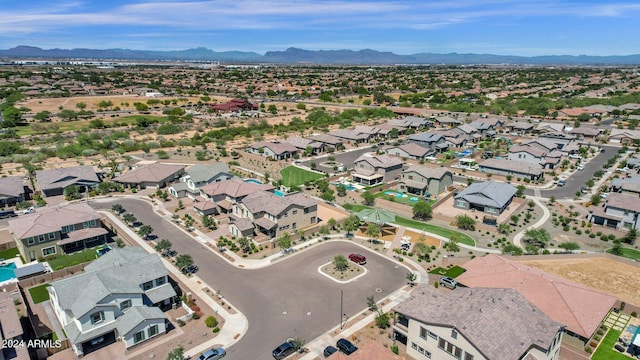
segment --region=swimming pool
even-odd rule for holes
[[[274,190],[274,194],[277,196],[282,197],[284,197],[285,193],[279,190]]]
[[[261,181],[253,179],[245,179],[244,182],[251,183],[253,183],[261,185],[264,184]]]
[[[4,282],[5,281],[15,279],[15,276],[14,271],[16,268],[16,264],[12,262],[6,264],[2,266],[0,266],[0,282]]]
[[[396,196],[394,197],[401,198],[406,196],[406,195],[396,192],[388,190],[383,192],[385,193],[383,194],[387,195]]]
[[[349,184],[344,184],[346,189],[347,190],[351,191],[355,191],[358,189],[354,186]]]

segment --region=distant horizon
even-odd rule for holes
[[[22,45],[35,46],[44,49],[131,49],[147,51],[175,51],[203,47],[217,51],[242,51],[263,54],[268,51],[292,47],[316,50],[369,49],[403,55],[426,53],[437,54],[490,54],[506,56],[622,56],[638,54],[637,35],[640,31],[640,5],[622,0],[533,0],[525,2],[517,0],[237,0],[232,2],[223,0],[112,0],[105,2],[82,0],[5,0],[0,15],[0,48],[7,49]]]

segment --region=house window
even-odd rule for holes
[[[29,245],[33,245],[35,242],[34,238],[33,237],[29,237],[27,240],[27,242]]]
[[[408,179],[411,180],[413,180],[413,175],[408,175]]]
[[[471,354],[467,353],[465,353],[465,358],[463,359],[468,360],[473,360],[474,358],[475,357]]]
[[[296,215],[298,211],[299,210],[292,210],[292,215]]]
[[[282,215],[285,217],[288,217],[288,212],[286,212]]]
[[[297,229],[297,223],[293,223],[292,225],[292,229],[295,230]]]
[[[103,321],[104,319],[104,313],[101,311],[99,311],[94,313],[90,315],[91,324],[97,324]]]
[[[309,208],[305,208],[304,210],[304,214],[308,214],[309,212]]]
[[[86,221],[84,222],[83,223],[83,228],[87,228],[89,227],[89,223],[90,222]]]
[[[438,335],[432,332],[428,331],[427,332],[428,336],[436,340],[438,340]]]
[[[120,308],[123,312],[124,311],[128,309],[132,306],[132,301],[129,299],[120,303]]]
[[[412,342],[411,347],[418,352],[423,355],[427,358],[431,358],[431,353],[427,350],[423,348],[415,343]]]
[[[39,242],[43,242],[45,241],[45,237],[44,234],[40,234],[42,235],[38,235],[38,240]]]
[[[160,286],[166,283],[165,277],[161,277],[156,279],[156,286]]]
[[[90,223],[91,227],[95,227],[97,224],[96,220],[94,219],[95,220],[91,220]]]
[[[55,234],[54,232],[50,232],[48,235],[49,240],[51,240],[55,239]]]
[[[150,289],[153,288],[153,281],[149,281],[144,283],[143,283],[142,287],[145,291]]]
[[[310,223],[312,224],[316,223],[316,218],[314,215],[312,218],[311,216]]]
[[[141,331],[134,334],[134,343],[138,343],[144,341],[145,339],[144,331]]]
[[[62,226],[61,231],[62,234],[66,234],[68,231],[68,227],[66,226]]]
[[[150,338],[158,334],[158,325],[153,325],[149,327],[148,332],[149,338]]]
[[[462,353],[462,349],[445,340],[441,337],[438,342],[438,348],[448,353],[458,359],[461,359]]]
[[[420,336],[422,339],[426,339],[427,337],[427,333],[428,333],[427,329],[420,327]]]
[[[453,339],[457,339],[457,331],[454,329],[452,329],[451,336]]]
[[[53,255],[57,253],[55,245],[51,247],[45,248],[42,249],[42,253],[46,258],[46,256]]]

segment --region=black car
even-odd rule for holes
[[[358,350],[359,349],[348,340],[343,338],[342,338],[337,341],[336,346],[340,351],[347,355],[349,355]]]
[[[295,345],[290,341],[287,341],[272,351],[272,355],[276,360],[280,360],[285,358],[290,355],[296,351]]]
[[[192,265],[187,266],[182,269],[182,272],[185,274],[193,274],[195,273],[199,270],[197,266],[192,264]]]
[[[332,346],[328,346],[324,349],[323,354],[325,358],[330,356],[335,353],[338,352],[338,349]]]

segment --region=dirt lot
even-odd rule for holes
[[[552,273],[610,294],[616,296],[621,300],[628,303],[640,306],[640,264],[637,265],[623,262],[604,257],[583,257],[579,258],[544,259],[538,260],[524,260],[520,262],[526,265],[538,268],[547,272]]]

